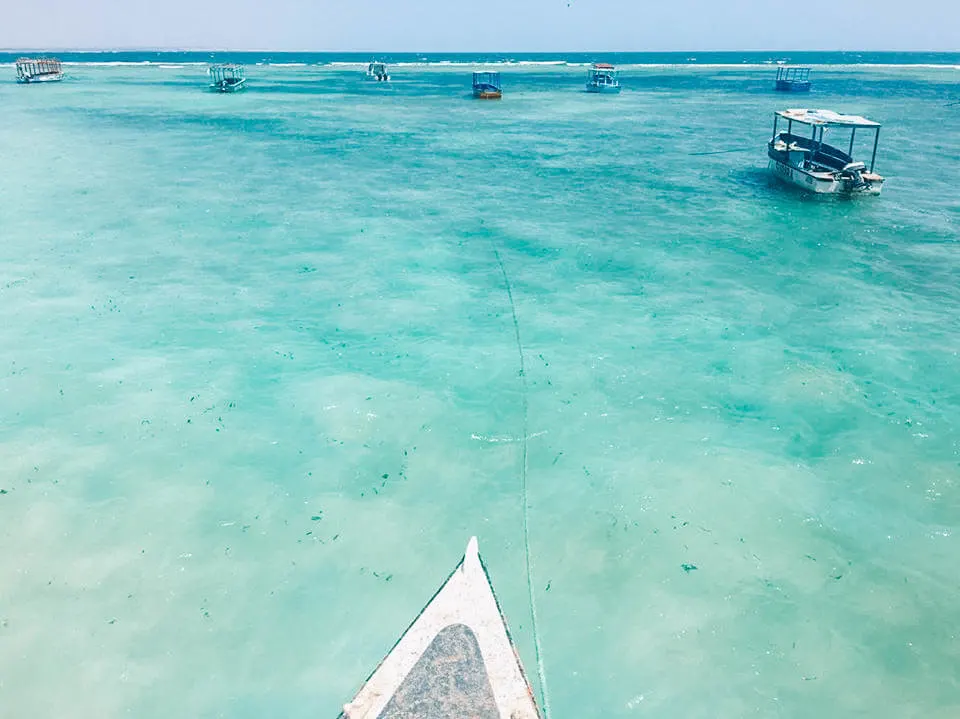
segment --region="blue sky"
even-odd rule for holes
[[[0,0],[0,48],[218,48],[263,50],[362,51],[541,51],[612,50],[635,51],[705,50],[960,50],[960,0],[679,0],[406,0],[231,0],[224,2],[201,0]]]

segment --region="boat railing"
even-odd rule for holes
[[[615,71],[607,70],[592,70],[589,78],[589,82],[600,85],[616,85],[618,82],[617,76]]]
[[[500,72],[473,72],[473,88],[486,87],[490,87],[499,90],[501,89]]]
[[[58,75],[62,74],[62,64],[60,60],[56,58],[18,58],[15,63],[18,79],[24,80],[28,80],[32,78],[47,75]]]
[[[807,67],[781,67],[778,68],[777,80],[789,82],[808,82],[811,68]]]
[[[239,82],[245,80],[245,74],[243,66],[232,64],[211,65],[209,69],[209,74],[212,80],[216,84],[226,83],[230,84]]]

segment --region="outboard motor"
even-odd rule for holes
[[[851,191],[866,189],[867,184],[862,175],[866,168],[864,162],[852,162],[845,165],[840,172],[840,177]]]

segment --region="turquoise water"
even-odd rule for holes
[[[960,72],[954,67],[818,66],[809,99],[774,94],[770,67],[633,66],[618,98],[582,93],[583,68],[560,65],[504,67],[502,103],[470,102],[466,69],[425,64],[394,69],[390,86],[369,83],[354,66],[250,67],[250,90],[230,97],[206,93],[204,69],[171,57],[166,66],[70,66],[66,83],[28,88],[0,82],[0,304],[0,715],[14,717],[334,717],[459,559],[475,533],[528,672],[535,681],[519,490],[524,440],[535,592],[553,717],[956,717],[960,711],[960,362],[960,193]],[[800,103],[864,114],[883,123],[877,169],[888,178],[883,196],[855,201],[812,201],[767,179],[765,149],[774,109]],[[523,379],[505,278],[512,288],[526,372]]]

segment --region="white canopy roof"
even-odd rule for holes
[[[861,116],[840,114],[831,110],[817,109],[789,109],[779,111],[775,114],[791,121],[809,125],[826,126],[880,127],[879,123],[867,119]]]

